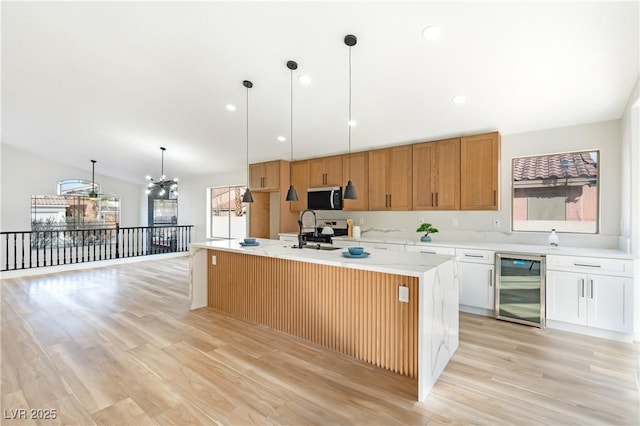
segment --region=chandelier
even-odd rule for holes
[[[177,196],[177,189],[178,179],[177,177],[169,180],[166,179],[166,175],[164,173],[164,153],[166,148],[160,146],[161,152],[161,177],[159,180],[155,180],[149,175],[146,176],[147,181],[148,181],[146,193],[151,194],[152,192],[156,193],[160,196],[164,196],[168,190],[174,190],[174,192]]]

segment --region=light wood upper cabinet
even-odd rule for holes
[[[413,163],[412,173],[413,189],[413,210],[460,210],[460,138],[446,140],[417,144],[413,145],[412,159]]]
[[[291,183],[295,188],[298,195],[298,201],[288,203],[291,212],[299,212],[307,209],[307,190],[309,186],[309,160],[303,160],[301,161],[296,161],[291,163]]]
[[[359,153],[345,154],[342,159],[343,169],[342,173],[343,177],[343,192],[349,178],[351,180],[356,189],[358,200],[343,200],[343,210],[354,211],[365,211],[369,209],[369,193],[368,170],[368,152],[357,152]]]
[[[279,190],[281,161],[277,160],[263,163],[250,164],[250,189],[253,191],[274,191]]]
[[[411,210],[412,192],[412,145],[407,145],[398,147],[369,151],[369,210]]]
[[[309,187],[338,186],[342,186],[343,174],[343,155],[338,155],[329,157],[317,158],[309,160]]]
[[[461,210],[498,210],[498,202],[499,194],[498,190],[499,176],[500,144],[500,135],[497,131],[490,133],[466,137],[462,137],[460,149],[461,155],[460,167],[461,183]]]

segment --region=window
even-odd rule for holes
[[[242,238],[246,237],[246,221],[247,203],[243,203],[242,199],[247,186],[231,186],[211,188],[208,189],[209,209],[209,231],[208,233],[210,238]]]
[[[513,196],[513,231],[548,231],[555,229],[560,232],[598,233],[598,197],[598,177],[599,151],[587,151],[530,157],[516,158],[512,162]]]
[[[32,195],[31,200],[31,219],[33,231],[48,230],[69,230],[107,228],[114,228],[119,222],[120,202],[118,197],[101,195],[96,198],[88,197],[93,187],[100,193],[100,184],[94,184],[90,181],[79,179],[69,179],[57,182],[58,195]]]

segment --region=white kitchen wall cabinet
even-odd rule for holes
[[[624,333],[631,333],[633,329],[633,292],[632,261],[619,259],[588,258],[564,256],[548,256],[546,284],[547,292],[547,319],[566,323]]]
[[[495,273],[495,252],[486,250],[468,249],[456,249],[456,256],[458,257],[460,270],[460,310],[466,312],[490,316],[494,316],[495,285],[494,281]]]

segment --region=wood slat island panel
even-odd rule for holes
[[[216,264],[208,263],[208,305],[233,317],[272,328],[301,338],[411,378],[416,378],[418,369],[417,349],[418,345],[418,277],[414,277],[377,272],[216,250],[209,250],[209,257],[216,256]],[[409,303],[398,302],[398,285],[409,286]]]

